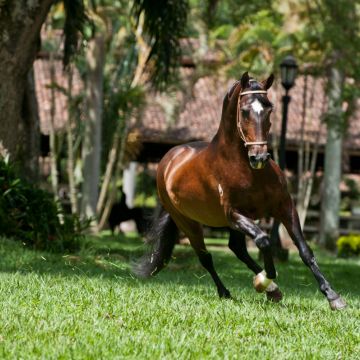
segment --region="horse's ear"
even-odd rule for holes
[[[267,90],[272,86],[274,79],[274,74],[271,74],[266,80],[262,81],[262,84],[265,90]]]
[[[240,81],[241,83],[241,88],[244,89],[248,87],[249,79],[250,79],[248,73],[249,72],[245,72],[242,76]]]

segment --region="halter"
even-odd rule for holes
[[[242,128],[241,124],[240,107],[240,100],[241,96],[249,94],[267,94],[267,90],[248,90],[250,91],[245,91],[240,93],[238,97],[237,112],[237,128],[239,132],[239,134],[241,138],[244,142],[245,147],[253,145],[266,145],[268,141],[261,141],[247,142],[244,134]]]

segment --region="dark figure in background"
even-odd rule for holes
[[[126,203],[126,196],[123,192],[120,201],[114,204],[112,208],[109,216],[108,223],[113,235],[116,227],[120,225],[121,223],[130,220],[135,220],[137,230],[140,235],[143,235],[147,230],[152,218],[153,212],[153,208],[143,207],[139,207],[129,208]]]

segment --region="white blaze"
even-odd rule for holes
[[[255,112],[260,115],[260,114],[264,109],[262,105],[259,101],[259,100],[256,99],[256,100],[251,103],[251,105],[254,111]]]
[[[221,198],[223,195],[223,190],[221,184],[218,184],[218,190]]]

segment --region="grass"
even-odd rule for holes
[[[175,259],[156,277],[146,281],[136,279],[130,274],[129,261],[143,252],[139,239],[122,237],[116,240],[106,237],[90,240],[85,249],[76,254],[62,255],[30,251],[20,243],[5,239],[0,240],[1,261],[0,284],[1,311],[0,316],[0,359],[11,359],[203,359],[358,359],[360,354],[360,261],[338,259],[317,251],[319,263],[329,280],[348,302],[349,307],[343,312],[332,312],[326,300],[319,291],[311,275],[294,253],[289,263],[276,265],[279,275],[278,282],[285,298],[281,304],[268,303],[263,294],[257,294],[252,287],[252,274],[230,252],[218,247],[211,249],[219,274],[236,300],[219,300],[210,278],[201,267],[189,247],[179,245],[174,252]]]

